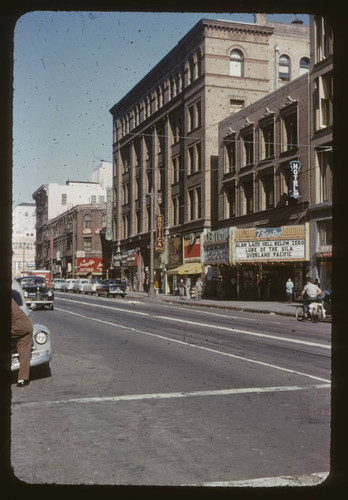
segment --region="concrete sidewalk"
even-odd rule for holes
[[[233,300],[222,300],[211,298],[199,300],[193,299],[183,299],[178,296],[172,295],[158,294],[153,300],[166,302],[169,303],[179,303],[185,306],[193,306],[243,311],[252,312],[281,315],[295,317],[295,310],[297,306],[302,304],[299,302],[293,302],[289,304],[287,302],[275,301],[261,301]],[[150,300],[146,292],[136,292],[132,291],[125,297],[129,299],[136,299],[137,297]]]

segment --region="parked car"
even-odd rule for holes
[[[86,294],[95,294],[97,285],[101,283],[101,280],[99,279],[90,279],[88,283],[83,286],[83,293]]]
[[[86,283],[87,285],[89,281],[88,279],[77,279],[77,280],[73,285],[73,292],[76,293],[82,293],[83,289],[83,287]]]
[[[100,284],[97,285],[96,289],[96,293],[99,297],[99,295],[110,296],[114,296],[119,295],[123,297],[128,293],[128,290],[126,281],[119,279],[115,280],[111,279],[106,280],[102,280]]]
[[[41,324],[37,324],[33,323],[33,337],[30,363],[30,367],[38,367],[42,375],[49,375],[50,373],[49,363],[52,359],[51,344],[51,334],[48,328]],[[30,317],[31,313],[27,306],[22,287],[16,280],[12,280],[12,297],[23,311]],[[11,371],[17,371],[19,368],[19,359],[16,344],[12,342],[11,349]]]
[[[41,276],[27,276],[23,277],[17,278],[17,280],[21,287],[22,287],[26,303],[29,308],[37,309],[41,308],[43,309],[46,305],[50,310],[54,310],[54,294],[53,290],[47,287],[45,278]]]
[[[73,286],[77,281],[77,279],[72,279],[70,278],[65,280],[65,284],[64,282],[61,286],[61,291],[64,292],[72,291],[73,290]]]
[[[109,283],[109,295],[114,296],[120,296],[124,298],[126,294],[127,296],[128,290],[127,282],[122,280],[115,280],[115,282],[113,283]]]
[[[54,278],[51,282],[51,287],[55,290],[61,290],[61,288],[62,284],[66,282],[66,280],[61,278]]]

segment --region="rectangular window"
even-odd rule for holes
[[[100,197],[99,195],[99,203],[105,203],[105,196],[101,195]]]
[[[332,201],[332,153],[329,151],[325,152],[318,152],[317,154],[319,166],[320,176],[320,202]]]
[[[243,184],[244,197],[245,205],[245,214],[249,214],[254,212],[254,200],[253,185],[253,181],[251,180],[244,183]]]
[[[282,140],[283,151],[287,151],[297,147],[298,143],[297,132],[297,113],[296,111],[292,113],[283,117],[282,121],[283,127],[282,131],[283,133],[283,142]]]
[[[333,90],[332,74],[320,77],[320,85],[319,89],[320,95],[320,128],[324,128],[333,124]]]
[[[254,142],[253,131],[250,132],[242,137],[243,141],[243,166],[251,165],[254,161]]]
[[[97,196],[95,195],[91,195],[91,204],[96,204],[97,202]]]
[[[274,208],[274,177],[273,173],[268,175],[263,176],[262,181],[264,193],[264,207],[267,209]]]
[[[188,191],[189,201],[189,205],[188,207],[189,211],[189,215],[188,213],[189,219],[187,220],[191,221],[194,220],[194,214],[195,210],[194,203],[194,190],[192,189]]]
[[[233,183],[234,184],[226,188],[225,192],[227,205],[226,208],[226,212],[225,216],[228,218],[232,218],[236,216],[236,201],[235,188],[235,184]]]
[[[269,158],[274,156],[274,124],[272,123],[261,128],[262,137],[261,144],[261,155],[262,159],[264,159]]]
[[[179,196],[174,196],[172,199],[173,218],[173,225],[175,226],[179,224],[180,222],[179,215],[180,215]]]
[[[197,218],[200,219],[202,215],[201,197],[201,187],[197,187],[196,190],[196,208]]]
[[[62,193],[61,198],[61,205],[66,205],[67,203],[67,195],[66,193]]]
[[[244,101],[240,100],[230,99],[230,115],[232,115],[240,110],[244,107]]]
[[[234,171],[236,167],[236,138],[234,137],[225,141],[225,171],[226,173]]]
[[[84,250],[86,253],[90,253],[92,250],[92,239],[91,237],[88,237],[84,238]]]
[[[202,102],[198,101],[197,102],[193,104],[188,107],[188,132],[190,132],[200,127],[201,125],[201,103]]]
[[[318,243],[319,247],[327,246],[332,245],[332,221],[333,220],[329,219],[327,220],[319,221],[317,222],[318,238]]]

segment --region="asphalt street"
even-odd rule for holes
[[[33,321],[46,324],[52,332],[53,358],[51,364],[51,377],[33,379],[26,389],[12,388],[12,427],[24,432],[12,434],[12,464],[16,477],[33,484],[188,485],[246,485],[252,482],[265,485],[288,484],[316,484],[326,477],[330,469],[330,410],[331,324],[324,323],[297,322],[294,317],[269,315],[233,310],[214,310],[199,306],[185,307],[181,304],[144,300],[138,296],[121,299],[57,293],[54,311],[34,311]]]

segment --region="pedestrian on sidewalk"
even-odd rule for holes
[[[287,302],[289,303],[292,301],[293,293],[294,284],[291,279],[292,278],[288,278],[287,282],[286,283],[286,290]]]
[[[200,277],[196,280],[195,286],[196,294],[196,298],[197,300],[201,300],[202,296],[202,281]]]
[[[179,294],[181,299],[185,298],[184,297],[185,292],[185,288],[183,279],[180,279],[179,286]]]
[[[191,298],[190,292],[191,284],[191,278],[190,280],[189,276],[186,276],[185,284],[186,294],[186,300],[190,300]]]
[[[33,330],[32,322],[25,312],[19,307],[16,301],[12,297],[11,308],[11,338],[16,342],[20,365],[18,375],[17,387],[23,387],[29,384],[30,362]]]

